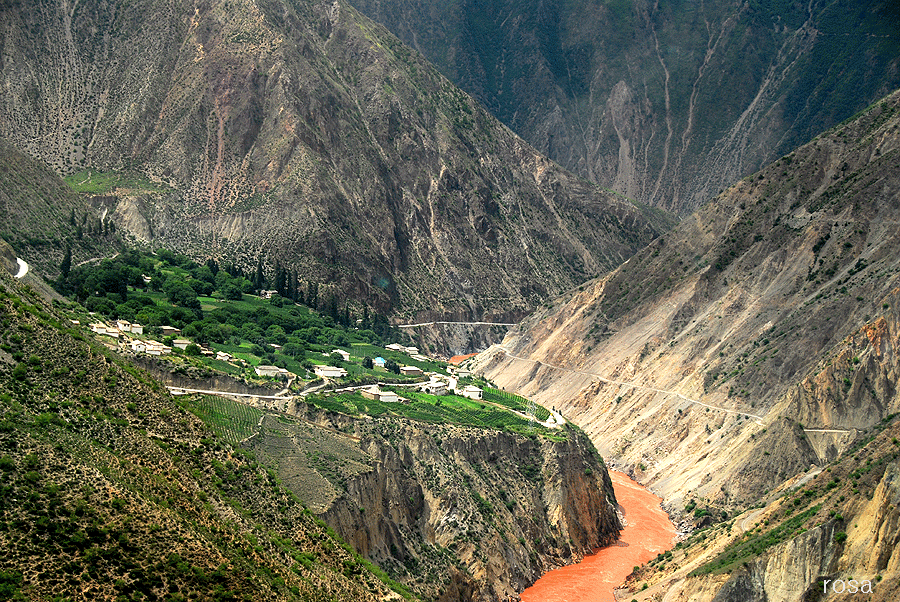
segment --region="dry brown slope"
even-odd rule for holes
[[[533,396],[546,405],[554,405],[587,430],[605,456],[637,470],[638,477],[674,503],[691,494],[739,505],[754,501],[762,491],[821,460],[816,451],[847,444],[842,434],[817,434],[814,442],[800,427],[869,427],[898,406],[892,383],[873,388],[875,399],[858,396],[859,409],[845,404],[827,408],[797,394],[795,388],[843,340],[889,313],[900,267],[900,94],[895,93],[860,115],[737,184],[607,276],[567,295],[529,320],[503,342],[511,354],[583,372],[578,374],[511,358],[496,348],[484,360],[485,373],[501,385]],[[652,389],[606,383],[586,372]],[[875,363],[895,362],[892,349]],[[761,424],[736,412],[762,417]],[[755,472],[736,478],[754,466]]]

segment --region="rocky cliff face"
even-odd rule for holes
[[[305,500],[320,495],[323,488],[331,490],[313,510],[353,546],[385,569],[391,576],[430,598],[486,601],[513,598],[548,569],[576,561],[595,548],[612,543],[620,530],[611,482],[601,458],[583,433],[568,429],[553,440],[469,427],[435,425],[400,419],[352,420],[346,417],[319,415],[317,419],[359,438],[335,440],[327,453],[348,459],[339,469],[341,477],[311,487],[313,477],[291,478],[318,466],[318,474],[326,474],[316,452],[302,452],[305,437],[272,419],[264,423],[254,447],[279,460],[279,473]]]
[[[538,149],[571,170],[633,198],[683,214],[690,213],[733,182],[765,165],[900,86],[898,32],[890,24],[899,18],[895,3],[880,0],[861,3],[705,1],[699,4],[581,0],[559,3],[540,3],[512,0],[483,3],[466,0],[354,0],[354,5],[418,49],[452,79]]]
[[[252,270],[260,260],[270,272],[277,260],[307,281],[333,284],[345,296],[370,302],[381,310],[402,308],[408,312],[461,312],[471,316],[528,311],[544,298],[616,265],[657,235],[647,216],[636,207],[562,170],[514,135],[394,37],[343,2],[260,0],[159,3],[106,1],[88,4],[53,1],[3,5],[0,119],[0,134],[29,154],[43,160],[82,189],[106,194],[102,203],[118,226],[133,238],[202,256],[228,258]]]

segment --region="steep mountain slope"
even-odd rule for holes
[[[74,263],[92,257],[110,255],[119,239],[109,228],[108,212],[82,195],[77,194],[45,164],[21,152],[7,141],[0,137],[0,238],[13,246],[22,256],[27,258],[32,267],[52,278],[56,277],[67,246],[71,249]]]
[[[571,0],[564,2],[441,0],[353,0],[355,6],[396,33],[538,149],[571,170],[640,201],[687,215],[739,178],[760,168],[900,86],[900,35],[893,24],[900,20],[897,3],[885,0],[851,1],[767,2],[728,0],[673,2],[610,0]]]
[[[199,4],[187,0],[79,3],[48,0],[0,6],[3,94],[0,98],[0,134],[29,154],[45,161],[79,188],[106,195],[102,202],[118,225],[136,239],[172,246],[197,256],[229,257],[252,269],[261,260],[270,272],[276,260],[294,269],[307,281],[332,283],[346,295],[371,302],[381,310],[400,307],[411,312],[520,315],[545,297],[618,264],[657,234],[645,215],[632,205],[560,169],[506,129],[395,38],[344,3],[319,0],[216,0]]]
[[[900,558],[897,543],[900,532],[900,514],[896,505],[900,496],[898,439],[900,423],[896,416],[885,418],[865,437],[811,480],[783,491],[768,506],[695,534],[678,546],[674,553],[663,555],[630,577],[629,585],[637,602],[665,599],[687,599],[697,602],[745,602],[753,600],[778,600],[782,602],[804,602],[810,600],[851,600],[855,598],[886,602],[896,600],[900,589]]]
[[[734,186],[603,279],[580,288],[529,320],[483,359],[486,374],[500,384],[556,406],[588,431],[605,456],[627,465],[678,509],[692,496],[732,509],[754,503],[767,490],[844,450],[859,429],[866,429],[900,408],[896,394],[897,292],[900,275],[900,93],[895,93],[858,116]]]
[[[278,484],[275,476],[252,458],[216,440],[215,434],[146,375],[63,323],[32,290],[16,286],[6,274],[0,275],[0,510],[0,589],[6,599],[143,600],[315,600],[328,599],[377,601],[394,594],[357,555],[305,509],[296,497]]]

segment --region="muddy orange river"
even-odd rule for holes
[[[674,543],[675,529],[665,512],[660,508],[660,499],[622,473],[610,471],[615,494],[628,524],[621,533],[619,541],[609,547],[598,550],[592,555],[585,557],[581,563],[560,568],[547,573],[520,595],[523,602],[615,602],[613,589],[620,585],[635,567],[672,548]]]

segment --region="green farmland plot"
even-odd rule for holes
[[[522,413],[528,413],[529,407],[529,399],[501,390],[486,387],[483,391],[483,399],[487,401],[505,406]],[[534,407],[536,420],[545,421],[550,417],[550,412],[542,406],[535,404]]]
[[[365,415],[374,417],[390,415],[439,424],[448,423],[512,431],[527,434],[538,432],[551,437],[554,432],[511,412],[487,403],[454,395],[436,396],[399,387],[395,391],[408,401],[386,403],[365,398],[359,393],[342,393],[338,395],[314,395],[307,398],[308,402],[328,410],[356,416]],[[537,405],[538,409],[549,415],[547,410]],[[523,411],[527,406],[527,400],[524,400]]]
[[[256,433],[259,420],[263,412],[248,405],[221,397],[209,395],[204,395],[191,403],[193,412],[211,427],[219,437],[236,446],[243,440]]]

